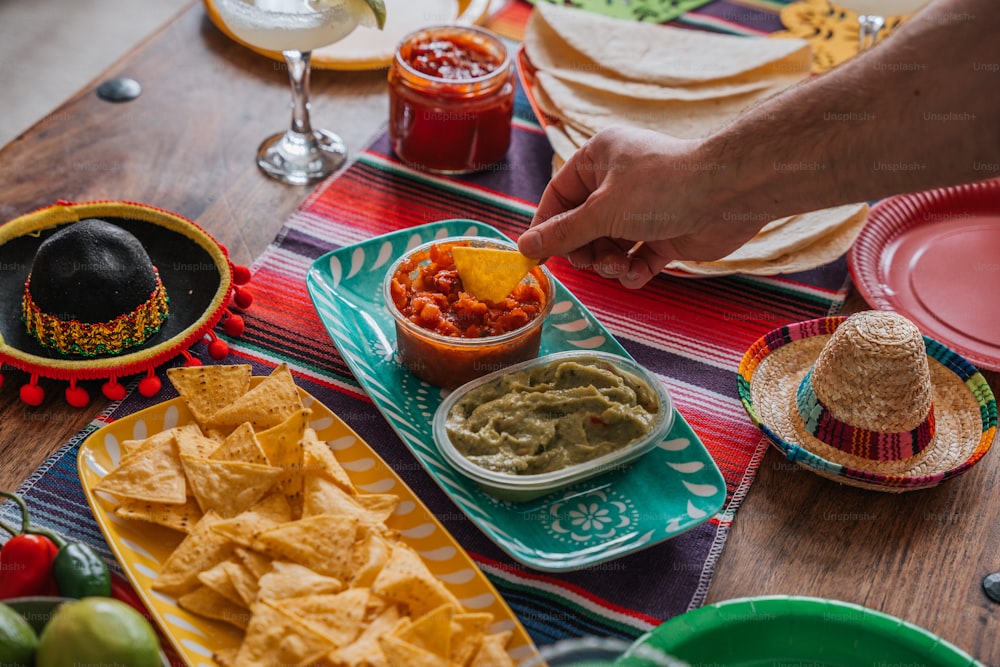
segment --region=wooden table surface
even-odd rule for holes
[[[284,67],[229,41],[207,19],[196,1],[171,22],[58,109],[0,151],[0,220],[5,221],[58,200],[124,199],[158,205],[197,221],[227,246],[235,262],[248,265],[263,250],[284,220],[307,195],[309,188],[283,186],[260,175],[252,157],[262,137],[285,127],[290,92]],[[896,495],[863,491],[832,482],[790,464],[772,447],[764,456],[753,484],[734,521],[709,592],[709,603],[744,596],[783,594],[816,596],[853,602],[903,618],[942,636],[988,665],[1000,665],[1000,606],[989,601],[980,587],[983,576],[1000,568],[1000,469],[995,452],[961,478],[934,489]],[[21,373],[5,368],[6,381],[0,392],[0,489],[14,489],[48,456],[91,420],[102,405],[97,399],[85,410],[69,409],[62,398],[63,384],[41,381],[48,398],[38,409],[20,403],[17,388],[26,380]],[[355,151],[379,131],[387,113],[385,72],[313,72],[313,120],[340,133]],[[119,105],[99,100],[93,89],[111,76],[130,76],[144,85],[141,97]],[[986,373],[994,392],[1000,387],[1000,374]],[[866,307],[856,296],[848,302],[852,310]]]

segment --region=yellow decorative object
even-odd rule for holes
[[[801,0],[784,6],[780,13],[781,21],[788,30],[774,33],[770,36],[780,38],[785,37],[807,39],[812,47],[813,58],[812,73],[822,73],[854,57],[858,52],[859,30],[857,13],[841,8],[827,0]],[[885,26],[880,33],[880,39],[901,25],[907,16],[886,17]]]
[[[168,298],[157,269],[153,267],[156,277],[156,286],[148,299],[130,312],[122,314],[110,321],[93,323],[87,323],[76,320],[63,320],[56,315],[44,313],[33,299],[30,290],[30,273],[24,287],[22,316],[28,331],[42,346],[54,349],[63,354],[77,354],[85,356],[95,356],[99,354],[117,354],[130,347],[142,344],[152,335],[156,333],[169,313]]]

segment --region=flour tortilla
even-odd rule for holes
[[[681,85],[667,85],[651,80],[638,80],[630,79],[592,60],[590,56],[573,48],[535,12],[529,21],[524,39],[525,52],[532,67],[561,79],[565,82],[638,99],[659,100],[698,100],[744,94],[772,86],[779,79],[786,79],[789,86],[808,75],[810,65],[808,48],[801,49],[765,66],[724,79],[714,79],[702,82],[688,82]],[[664,39],[664,34],[655,30],[649,36]]]
[[[542,21],[561,38],[564,44],[579,54],[592,71],[609,71],[623,79],[669,86],[696,84],[739,76],[755,77],[754,70],[779,63],[790,57],[789,68],[802,60],[806,73],[810,66],[810,47],[805,40],[721,35],[613,18],[574,8],[539,1],[535,6],[531,22]]]
[[[695,138],[704,136],[718,130],[744,110],[787,87],[785,83],[779,82],[769,87],[748,93],[719,98],[690,101],[639,100],[625,96],[567,83],[543,71],[536,72],[536,93],[539,88],[559,112],[558,117],[591,135],[614,125],[625,125],[658,131],[680,138]]]
[[[675,261],[668,264],[667,269],[704,277],[736,274],[759,275],[772,275],[804,271],[830,263],[846,253],[866,222],[868,209],[867,205],[862,204],[834,208],[796,216],[774,233],[775,238],[753,244],[757,237],[732,254],[717,261],[705,262]],[[806,239],[815,223],[827,228],[827,233],[799,248],[779,237]],[[838,221],[838,210],[846,214]],[[758,256],[752,256],[755,248]]]

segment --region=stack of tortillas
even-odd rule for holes
[[[522,68],[523,79],[554,150],[554,168],[558,168],[594,134],[613,125],[637,126],[683,138],[702,137],[722,127],[746,108],[810,76],[810,45],[804,40],[729,36],[612,18],[570,7],[538,2],[525,32]],[[767,275],[805,270],[827,263],[845,253],[867,219],[867,205],[855,204],[785,218],[768,223],[753,240],[732,254],[715,262],[673,262],[667,269],[693,275],[721,275],[739,273]]]

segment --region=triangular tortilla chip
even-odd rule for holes
[[[249,604],[245,603],[235,586],[231,578],[227,569],[227,565],[236,565],[235,561],[231,559],[222,562],[198,574],[198,581],[205,587],[214,591],[234,604],[249,608]]]
[[[455,614],[454,606],[447,604],[436,608],[420,617],[413,620],[407,627],[397,630],[394,634],[400,639],[430,652],[444,659],[451,659],[451,645],[452,619]]]
[[[398,496],[387,494],[374,494],[350,495],[325,476],[315,475],[306,475],[304,482],[303,518],[323,514],[354,516],[362,523],[371,524],[383,523],[394,511],[399,502]]]
[[[95,490],[110,493],[116,496],[155,502],[181,504],[185,503],[187,495],[187,484],[181,462],[176,450],[173,437],[147,449],[142,450],[124,459],[95,486]]]
[[[451,667],[450,661],[424,649],[404,641],[394,636],[390,635],[379,638],[379,643],[383,653],[386,657],[390,667]]]
[[[124,440],[119,444],[122,451],[122,459],[143,450],[150,448],[166,441],[169,441],[181,432],[189,432],[201,434],[201,430],[197,423],[192,423],[161,431],[143,439],[133,440]]]
[[[215,523],[213,530],[219,535],[239,545],[250,548],[255,548],[257,536],[283,523],[291,520],[291,509],[284,495],[280,493],[271,493],[263,498],[254,506],[230,519],[220,520]]]
[[[505,632],[484,636],[480,644],[480,648],[471,662],[469,667],[515,667],[513,660],[507,652],[506,647],[512,634],[509,630]]]
[[[184,366],[167,369],[167,377],[187,405],[195,419],[204,426],[218,410],[232,403],[249,390],[252,368],[248,365],[213,365],[211,366]]]
[[[389,558],[372,584],[372,591],[408,606],[413,616],[420,616],[443,604],[451,604],[458,610],[462,610],[461,604],[442,582],[431,573],[418,554],[405,544],[397,543],[392,546]]]
[[[367,588],[352,588],[336,594],[314,595],[286,599],[273,602],[274,606],[302,618],[315,630],[331,640],[336,647],[344,646],[355,640],[360,633],[367,602],[370,592]]]
[[[481,641],[494,619],[493,615],[487,612],[470,612],[468,613],[456,613],[452,619],[452,630],[451,659],[453,663],[466,665],[479,649]]]
[[[239,547],[234,548],[234,554],[238,561],[258,580],[272,569],[272,558],[247,548]]]
[[[462,246],[457,245],[450,248],[457,272],[465,290],[481,301],[488,301],[494,303],[502,302],[536,264],[537,260],[528,258],[516,251],[484,247]]]
[[[302,409],[301,399],[287,364],[279,364],[271,374],[241,396],[213,414],[208,424],[212,426],[223,426],[236,427],[245,422],[250,422],[256,431],[260,431],[280,424],[297,411]]]
[[[203,513],[194,498],[188,498],[185,503],[180,504],[153,502],[129,498],[122,498],[120,502],[115,508],[114,513],[121,518],[140,520],[170,528],[185,533],[189,533],[192,527],[199,521]]]
[[[151,586],[154,590],[176,596],[192,591],[199,586],[198,574],[229,558],[233,550],[233,543],[224,537],[215,533],[211,528],[221,519],[213,512],[207,512],[192,529],[190,533],[170,555],[163,565],[157,577]]]
[[[318,595],[338,593],[344,590],[345,586],[339,579],[319,574],[307,567],[296,563],[281,561],[273,561],[271,570],[259,578],[257,596],[261,600],[267,599],[274,600],[310,595]]]
[[[248,422],[244,422],[228,435],[221,445],[217,445],[216,449],[208,457],[217,460],[238,461],[266,465],[270,464],[257,438],[252,425]]]
[[[225,461],[181,455],[182,464],[193,494],[203,511],[213,509],[224,519],[232,518],[251,507],[270,491],[284,473],[280,468],[257,464],[234,461]]]
[[[354,541],[358,524],[357,519],[342,516],[320,515],[282,524],[259,535],[257,539],[261,550],[276,560],[288,560],[302,564],[321,574],[347,580],[350,576],[351,545]]]
[[[314,429],[307,427],[304,432],[302,441],[303,449],[303,474],[310,474],[321,473],[352,495],[356,490],[348,475],[330,448],[326,443],[319,440]]]
[[[219,443],[204,435],[200,432],[193,432],[189,430],[179,430],[175,435],[175,442],[179,455],[184,456],[208,457],[218,448]]]
[[[239,558],[235,558],[222,564],[231,584],[237,595],[241,604],[248,608],[257,598],[259,587],[258,585],[259,579]]]
[[[388,635],[400,621],[401,617],[398,607],[394,605],[388,607],[372,620],[355,642],[348,646],[329,652],[330,665],[346,665],[350,667],[368,667],[383,666],[388,667],[388,663],[378,643],[379,637]]]
[[[355,543],[353,550],[352,558],[354,577],[350,583],[354,586],[371,586],[387,560],[391,550],[390,544],[376,531],[370,529],[364,539]]]
[[[179,597],[177,603],[180,607],[198,615],[213,619],[224,621],[245,630],[250,620],[250,614],[248,610],[212,589],[205,586],[202,586]]]
[[[255,603],[251,609],[253,614],[237,658],[237,664],[243,667],[273,667],[277,665],[298,665],[332,647],[332,643],[326,638],[314,631],[299,618],[283,611],[266,602]]]
[[[280,488],[294,505],[301,502],[302,490],[302,479],[303,451],[302,438],[311,411],[303,408],[295,411],[279,424],[257,434],[257,439],[270,465],[283,469],[285,473],[278,482]]]

